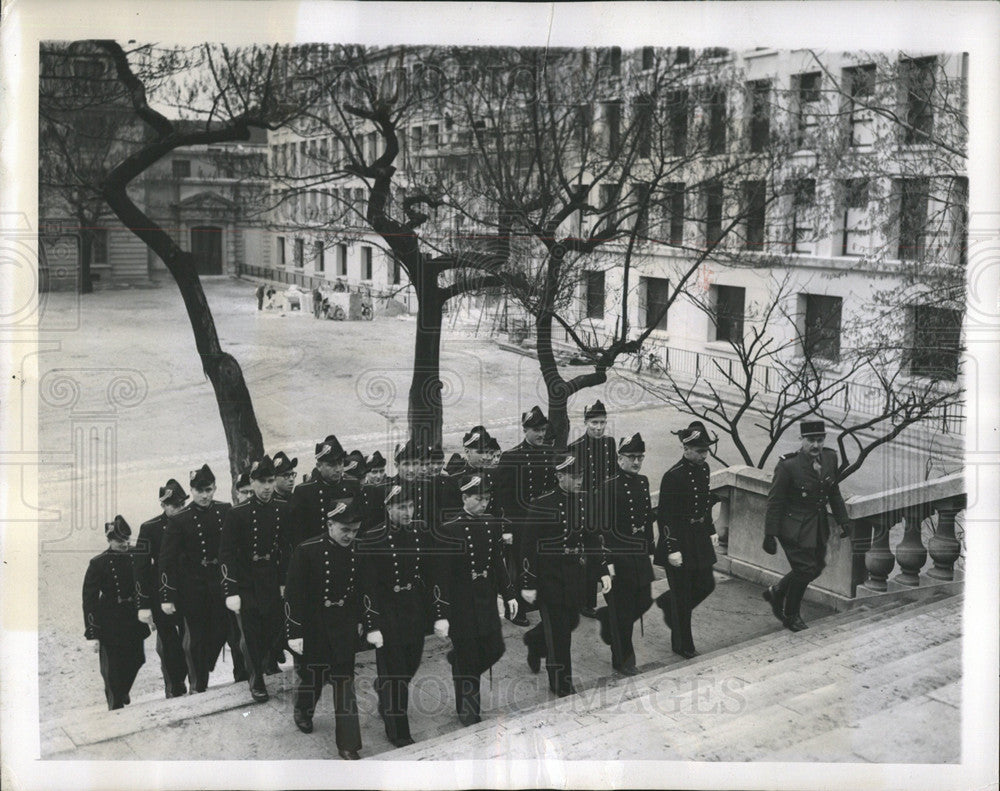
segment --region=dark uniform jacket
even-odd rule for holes
[[[653,526],[654,516],[651,505],[648,477],[619,470],[618,474],[606,482],[605,487],[609,500],[610,520],[604,532],[604,543],[615,568],[616,578],[630,577],[639,585],[653,582],[653,573],[648,556],[654,552]]]
[[[572,493],[556,488],[540,497],[532,504],[524,534],[524,548],[522,589],[537,590],[539,603],[574,608],[582,606],[585,600],[588,575],[585,561],[588,555],[595,560],[600,576],[607,575],[607,560],[599,530],[599,524],[595,522],[587,492]]]
[[[667,555],[674,551],[681,551],[684,568],[704,568],[713,566],[717,559],[710,537],[716,533],[712,518],[712,507],[718,498],[710,492],[710,472],[707,464],[696,464],[683,458],[664,474],[661,483],[657,513],[661,536],[654,558],[655,564],[667,567]]]
[[[117,552],[109,549],[90,560],[84,579],[82,595],[86,639],[97,639],[108,644],[124,644],[142,640],[150,634],[148,626],[138,620],[137,614],[133,557],[132,552]]]
[[[387,522],[366,532],[364,537],[357,539],[357,551],[362,567],[363,617],[365,632],[381,631],[385,646],[407,645],[422,640],[427,631],[429,618],[436,620],[442,618],[446,604],[440,587],[433,577],[436,556],[428,551],[431,544],[425,524],[416,521],[402,528]]]
[[[529,511],[531,502],[557,486],[557,481],[552,464],[553,449],[549,446],[534,446],[525,441],[501,455],[495,483],[497,487],[493,495],[502,508],[504,516],[519,526]]]
[[[179,600],[202,607],[207,597],[219,595],[221,591],[218,553],[222,526],[226,515],[232,507],[228,504],[213,500],[205,509],[192,503],[169,519],[164,533],[160,559],[161,575],[161,602],[172,602],[176,604]]]
[[[140,526],[134,554],[134,563],[137,605],[137,609],[149,609],[159,616],[160,590],[162,583],[159,561],[162,548],[163,537],[169,518],[163,513],[145,522]]]
[[[385,522],[386,518],[384,501],[387,493],[386,482],[376,484],[361,484],[359,495],[361,502],[362,517],[361,532]]]
[[[501,595],[505,602],[515,597],[514,588],[503,560],[503,544],[502,535],[507,529],[504,521],[488,515],[474,516],[463,510],[462,514],[441,526],[438,561],[440,572],[438,577],[446,604],[442,611],[449,622],[449,635],[453,641],[475,641],[478,637],[500,631],[502,627],[498,613],[497,596]]]
[[[289,540],[293,547],[302,541],[326,532],[326,515],[333,507],[332,503],[336,500],[356,497],[360,492],[360,487],[355,479],[345,476],[338,481],[331,483],[327,482],[317,473],[310,480],[295,487],[289,504],[291,525]]]
[[[279,585],[283,583],[290,553],[288,533],[290,527],[289,506],[283,502],[272,500],[265,503],[252,494],[248,500],[230,509],[223,523],[219,554],[222,585],[225,597],[238,595],[245,599],[244,606],[278,595]]]
[[[802,451],[784,455],[778,462],[768,498],[765,522],[765,534],[779,537],[805,547],[816,547],[818,543],[825,543],[829,535],[827,505],[832,508],[834,518],[839,525],[849,521],[845,503],[840,493],[838,483],[838,458],[835,450],[824,448],[821,455],[821,474],[815,471],[811,457]]]
[[[286,580],[286,632],[288,639],[303,638],[303,660],[334,664],[353,662],[361,611],[359,560],[356,543],[343,548],[324,533],[301,543],[292,553]]]

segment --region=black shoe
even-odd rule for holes
[[[693,646],[681,646],[673,647],[672,645],[672,651],[686,659],[690,659],[699,655]]]
[[[513,624],[520,627],[526,627],[530,625],[529,621],[523,613],[518,612],[517,616],[513,618],[507,618]]]
[[[785,598],[783,593],[774,586],[770,586],[762,592],[763,599],[769,603],[773,614],[780,621],[784,622],[785,618],[783,612],[784,602]]]
[[[347,760],[360,760],[360,756],[356,750],[338,749],[338,754],[342,759]]]
[[[557,692],[558,697],[564,697],[572,695],[577,694],[578,691],[573,684],[569,684]]]
[[[411,736],[405,736],[390,741],[395,747],[399,748],[411,745],[415,743]]]
[[[293,718],[296,725],[300,731],[307,734],[313,732],[313,724],[312,717],[303,711],[297,709],[293,711]]]
[[[264,675],[273,675],[278,674],[282,672],[280,668],[277,663],[272,663],[267,666],[264,671]]]
[[[183,696],[187,694],[187,687],[183,682],[178,685],[174,685],[171,690],[171,694],[170,697],[176,697]]]
[[[607,645],[611,645],[610,615],[608,607],[601,607],[596,612],[596,617],[600,624],[600,639]]]
[[[634,663],[627,663],[620,666],[613,666],[614,670],[624,676],[636,676],[639,672]]]
[[[128,706],[131,702],[130,697],[127,693],[124,697],[124,704]]]
[[[593,608],[588,606],[580,609],[580,614],[584,617],[595,619],[597,618],[597,611]]]
[[[541,662],[541,658],[539,654],[535,652],[531,646],[528,646],[527,663],[532,673],[536,674],[540,672]]]
[[[269,695],[266,688],[262,687],[251,688],[251,695],[254,702],[259,703],[267,702],[269,699]]]
[[[671,602],[670,592],[668,591],[655,598],[655,604],[661,609],[665,625],[672,631],[674,628],[673,616]]]
[[[796,616],[793,618],[784,618],[783,623],[785,627],[794,632],[798,632],[808,628],[807,624],[802,620],[800,616]]]

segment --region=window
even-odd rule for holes
[[[363,246],[361,249],[362,275],[361,273],[362,280],[371,281],[373,276],[372,271],[372,247]]]
[[[745,289],[739,287],[715,286],[715,340],[736,343],[742,339],[745,307]]]
[[[277,239],[277,255],[278,265],[282,267],[286,266],[286,241],[284,237],[279,236]]]
[[[294,245],[294,266],[297,268],[304,268],[304,248],[305,250],[304,240],[296,237]]]
[[[906,104],[906,126],[903,131],[904,143],[909,144],[925,143],[933,132],[933,95],[935,84],[935,72],[936,60],[933,56],[925,58],[904,60],[901,64],[901,74]]]
[[[378,136],[376,132],[371,132],[366,135],[367,155],[369,161],[374,161],[378,156]]]
[[[917,260],[923,257],[925,252],[928,196],[929,183],[927,179],[901,179],[894,184],[898,197],[899,216],[898,221],[899,234],[898,255],[899,260]]]
[[[669,303],[669,279],[645,277],[640,280],[645,294],[645,319],[644,324],[646,328],[653,327],[660,330],[667,330],[667,307]]]
[[[762,152],[768,147],[770,140],[770,81],[762,80],[749,83],[750,101],[749,124],[749,143],[751,152]]]
[[[855,147],[871,145],[874,139],[872,123],[874,118],[867,106],[874,96],[876,72],[875,65],[871,64],[843,70],[843,83],[848,95],[848,116],[850,128],[850,144]]]
[[[651,70],[654,66],[654,47],[643,47],[641,54],[641,66],[642,70]]]
[[[418,151],[422,146],[423,139],[422,128],[419,126],[415,126],[411,128],[411,143],[413,151]]]
[[[713,245],[720,241],[722,236],[723,184],[719,181],[714,181],[706,184],[705,191],[706,216],[705,223],[705,241],[707,246]]]
[[[650,157],[651,152],[653,111],[655,106],[651,97],[644,95],[637,98],[634,107],[637,136],[637,152],[640,157],[646,158]]]
[[[925,377],[936,380],[948,380],[953,381],[957,379],[961,348],[961,332],[962,316],[960,311],[920,305],[912,307],[913,336],[910,363],[910,375]]]
[[[766,204],[766,185],[764,181],[746,181],[743,186],[745,232],[744,249],[760,251],[764,250],[765,236]]]
[[[354,188],[354,206],[359,216],[355,221],[362,221],[366,216],[366,201],[365,190],[362,188]]]
[[[807,359],[823,359],[831,361],[839,361],[842,298],[808,294],[805,298],[805,324],[803,342],[803,353]]]
[[[798,253],[814,254],[815,250],[815,179],[798,179],[793,182],[792,211],[792,251]]]
[[[859,178],[846,180],[843,184],[844,203],[843,216],[843,231],[841,255],[846,256],[865,256],[870,250],[871,243],[870,236],[870,229],[868,225],[868,209],[870,194],[870,185],[868,179]]]
[[[172,162],[172,173],[174,178],[187,178],[191,176],[191,164],[190,160],[182,159],[174,159]]]
[[[677,65],[688,64],[690,60],[691,49],[687,47],[677,47],[674,63]]]
[[[439,145],[439,124],[432,124],[427,127],[428,135],[428,145],[432,148],[437,148]]]
[[[726,144],[726,93],[719,89],[713,89],[706,95],[704,108],[708,116],[707,139],[708,154],[725,154]]]
[[[621,69],[621,47],[613,47],[602,50],[600,57],[600,67],[614,77],[620,75]]]
[[[609,228],[614,226],[617,222],[618,185],[612,184],[600,184],[599,189],[600,212],[604,215],[606,224]]]
[[[577,135],[577,141],[580,148],[584,148],[588,145],[593,123],[592,105],[589,104],[577,105],[575,122]]]
[[[635,202],[634,213],[634,234],[640,239],[648,237],[649,231],[648,224],[650,192],[650,185],[644,182],[638,182],[633,185],[633,190],[632,195]]]
[[[602,103],[605,125],[606,143],[609,151],[612,155],[617,151],[620,140],[621,104],[619,100]]]
[[[677,157],[685,155],[688,130],[688,92],[683,90],[672,92],[668,95],[667,111],[668,115],[670,148],[671,155]]]
[[[341,243],[336,245],[335,251],[336,257],[336,275],[339,277],[347,277],[347,244]]]
[[[605,273],[601,271],[585,271],[585,297],[586,317],[590,319],[603,320],[605,311]]]
[[[325,271],[325,253],[324,246],[322,241],[315,241],[313,247],[314,267],[314,271],[320,273]]]
[[[668,183],[665,187],[664,209],[665,213],[665,230],[667,234],[667,243],[673,245],[683,244],[684,228],[685,194],[685,185],[681,183]]]
[[[393,285],[399,285],[401,282],[401,266],[398,259],[393,259],[392,265],[390,283]]]
[[[813,72],[793,76],[793,83],[796,87],[797,107],[797,143],[800,148],[808,148],[812,146],[815,132],[819,122],[819,118],[821,91],[821,72]]]
[[[108,256],[108,231],[105,229],[96,229],[91,231],[91,263],[95,265],[106,265],[109,263]]]

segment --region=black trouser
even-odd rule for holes
[[[694,650],[691,622],[692,611],[713,592],[715,585],[712,567],[692,568],[683,566],[674,568],[668,564],[666,569],[670,590],[665,594],[673,619],[673,625],[671,631],[671,644],[673,649],[690,651]]]
[[[526,632],[523,639],[533,653],[545,657],[550,689],[555,693],[561,695],[570,693],[572,686],[571,635],[579,622],[579,608],[541,602],[539,606],[542,622]]]
[[[343,750],[360,750],[362,746],[357,704],[354,686],[354,661],[328,663],[302,658],[296,660],[296,671],[298,678],[294,699],[294,710],[302,712],[311,719],[320,698],[325,681],[329,681],[333,688],[336,740],[337,748]]]
[[[234,614],[226,609],[220,588],[218,595],[210,595],[203,601],[197,601],[186,604],[183,611],[185,628],[184,644],[191,688],[195,692],[203,692],[207,688],[209,675],[214,668],[223,646],[228,642],[232,652],[234,680],[241,681],[247,678],[243,654],[240,648],[240,631]]]
[[[179,615],[168,616],[157,606],[153,606],[151,610],[156,630],[156,651],[160,658],[161,668],[164,681],[165,693],[167,698],[184,695],[187,690],[185,683],[188,671],[183,644],[185,631],[183,620]]]
[[[784,598],[784,615],[787,620],[793,620],[800,617],[800,606],[808,585],[820,576],[825,566],[825,542],[819,541],[815,547],[805,547],[781,537],[780,542],[792,569],[774,586]]]
[[[502,633],[499,629],[494,632],[475,636],[471,640],[468,636],[453,638],[453,649],[447,653],[451,664],[455,694],[456,712],[463,723],[478,718],[481,711],[481,698],[480,693],[481,675],[496,663],[505,651]]]
[[[386,734],[390,741],[411,738],[407,713],[408,707],[408,686],[420,665],[424,642],[423,636],[418,641],[406,644],[387,646],[376,649],[376,660],[377,676],[375,684],[378,697],[378,711],[384,722]]]
[[[138,672],[145,660],[144,648],[142,638],[134,641],[111,644],[101,640],[99,655],[100,669],[105,685],[105,692],[109,710],[121,709],[128,700],[130,691]]]
[[[611,636],[612,666],[616,669],[635,664],[635,654],[632,640],[634,624],[649,608],[652,602],[649,583],[639,584],[634,578],[615,576],[613,580],[612,590],[604,596],[608,609],[606,616],[609,621]]]
[[[280,611],[276,591],[274,602],[255,602],[249,597],[240,597],[245,601],[249,601],[251,605],[241,607],[241,611],[236,617],[240,630],[240,647],[244,660],[250,688],[258,690],[266,689],[264,678],[265,671],[274,660],[275,626],[274,613]]]

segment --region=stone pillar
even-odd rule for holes
[[[871,591],[883,592],[887,591],[887,579],[895,564],[895,558],[889,548],[889,532],[891,528],[897,521],[893,514],[882,514],[872,517],[858,520],[862,525],[871,529],[872,533],[871,545],[865,554],[865,565],[868,572],[868,579],[862,584]]]
[[[957,513],[965,508],[967,498],[964,495],[933,503],[938,516],[936,532],[929,540],[927,549],[933,561],[933,568],[928,570],[927,575],[937,580],[950,581],[954,579],[954,564],[960,556],[961,546],[955,535],[954,527]]]
[[[904,536],[896,548],[896,557],[901,570],[893,579],[901,584],[913,587],[919,586],[919,573],[927,559],[927,551],[922,542],[921,533],[921,526],[923,522],[930,514],[932,509],[930,504],[921,504],[905,509],[904,516],[905,523]]]
[[[717,554],[722,555],[728,555],[728,546],[730,523],[732,490],[728,487],[724,487],[712,492],[719,497],[719,504],[720,510],[717,518],[713,520],[716,529],[718,540]]]

